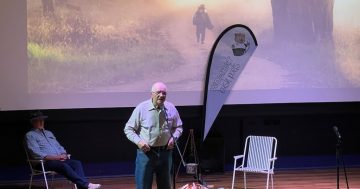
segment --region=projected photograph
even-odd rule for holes
[[[359,58],[360,47],[359,14],[360,0],[312,0],[308,1],[296,0],[225,0],[221,1],[211,0],[206,1],[180,0],[47,0],[27,0],[27,14],[28,90],[30,94],[45,93],[59,94],[66,93],[144,92],[148,91],[153,82],[164,81],[172,91],[203,91],[209,54],[216,39],[224,29],[234,24],[242,24],[248,26],[254,33],[259,45],[235,84],[232,90],[335,88],[360,88],[360,71]]]

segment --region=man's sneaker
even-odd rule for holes
[[[102,187],[100,186],[102,185],[98,184],[89,183],[88,188],[89,189],[98,189]]]

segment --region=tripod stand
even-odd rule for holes
[[[185,155],[189,142],[190,142],[190,155],[192,156],[193,162],[189,163],[185,163],[183,159],[183,158],[182,159],[183,166],[186,167],[186,173],[189,174],[194,175],[194,179],[201,185],[204,182],[201,177],[201,173],[199,165],[199,160],[196,148],[195,140],[194,135],[194,130],[190,128],[189,133],[184,149],[183,153],[179,155],[182,157]],[[180,162],[179,165],[177,169],[176,177],[178,176],[180,169]]]
[[[337,137],[336,152],[336,158],[337,180],[337,189],[339,189],[339,185],[340,175],[339,176],[340,168],[340,160],[342,163],[343,169],[345,177],[347,188],[348,189],[349,189],[349,187],[348,182],[346,169],[344,160],[343,159],[341,147],[341,137],[340,132],[339,132],[337,127],[335,125],[333,128],[335,133]]]

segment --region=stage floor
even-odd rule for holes
[[[275,170],[274,181],[274,188],[281,189],[305,189],[309,188],[314,189],[324,189],[337,188],[337,176],[335,167],[330,169],[319,169]],[[100,183],[103,185],[102,189],[128,189],[135,188],[134,177],[132,176],[117,176],[119,177],[103,178],[90,178],[89,180],[94,183]],[[221,173],[204,175],[203,178],[209,188],[213,188],[215,189],[222,188],[226,189],[231,188],[232,172],[227,172],[225,173]],[[247,187],[251,189],[265,188],[266,180],[266,175],[262,174],[247,174],[248,182]],[[360,189],[360,168],[347,168],[347,173],[349,188],[354,189]],[[28,181],[22,181],[20,182],[5,183],[0,184],[0,188],[13,189],[28,188]],[[194,181],[191,175],[180,175],[176,180],[176,188],[180,188],[186,184]],[[65,180],[61,179],[57,179],[53,181],[52,188],[59,189],[69,189],[73,187]],[[238,189],[243,188],[243,175],[241,172],[237,172],[236,183],[236,188]],[[340,171],[340,188],[347,188],[343,168]],[[43,182],[37,180],[33,184],[33,189],[45,188]],[[153,185],[153,189],[157,188],[155,182]]]

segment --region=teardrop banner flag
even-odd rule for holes
[[[204,130],[203,141],[205,139],[210,129],[218,114],[230,93],[233,85],[237,80],[258,45],[254,34],[246,25],[236,24],[225,29],[219,36],[215,42],[211,50],[208,62],[204,95]]]

